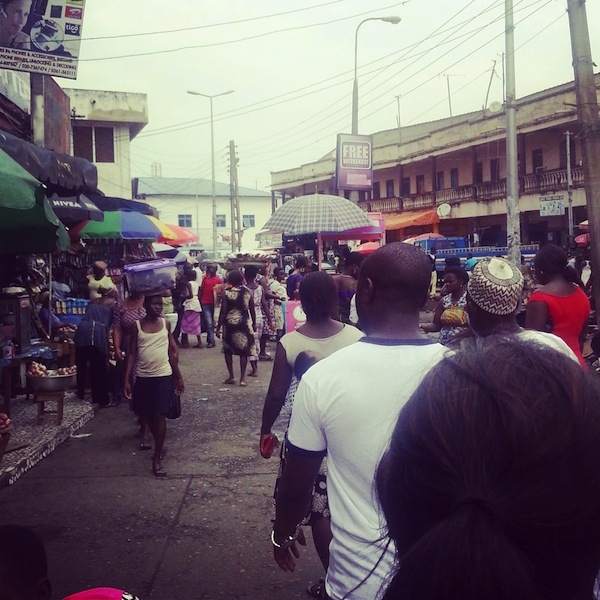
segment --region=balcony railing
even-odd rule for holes
[[[375,212],[393,212],[434,207],[442,203],[455,204],[465,201],[488,201],[506,198],[506,179],[496,181],[467,185],[435,192],[428,192],[397,198],[387,198],[360,202],[359,205],[365,210]],[[528,174],[520,179],[520,193],[530,195],[540,194],[567,189],[567,169],[559,169],[535,174]],[[574,167],[572,171],[573,187],[578,188],[584,186],[583,167]]]

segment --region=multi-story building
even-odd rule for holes
[[[74,89],[64,89],[70,98],[72,135],[72,154],[77,157],[85,158],[96,165],[98,173],[98,188],[107,196],[131,199],[131,176],[130,143],[148,123],[147,94],[137,93]]]
[[[503,106],[497,105],[496,111],[484,110],[436,121],[373,133],[373,187],[370,193],[360,192],[359,205],[366,210],[384,212],[387,241],[402,239],[414,234],[432,230],[447,235],[473,236],[482,245],[504,245],[506,240],[506,120]],[[586,205],[574,83],[566,83],[517,100],[517,135],[520,220],[523,243],[565,242],[568,234],[567,207],[571,196],[575,224],[586,218]],[[323,159],[291,169],[272,173],[272,190],[286,199],[304,194],[317,192],[337,194],[335,179],[335,150]],[[562,201],[564,212],[545,217],[548,205],[560,206]],[[569,169],[573,185],[568,186]]]
[[[212,217],[212,181],[205,179],[193,179],[150,177],[133,178],[133,197],[144,201],[157,209],[161,220],[166,223],[172,223],[186,228],[198,235],[201,245],[206,249],[212,249],[213,222]],[[241,242],[242,249],[252,249],[256,247],[255,235],[269,218],[272,212],[271,193],[243,187],[238,187],[238,193],[242,235]],[[231,190],[229,184],[215,182],[215,190],[217,226],[217,251],[222,254],[229,254],[232,250],[231,227]]]

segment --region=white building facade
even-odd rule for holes
[[[72,155],[88,159],[96,165],[98,172],[98,188],[107,196],[132,199],[131,180],[130,143],[148,122],[147,94],[136,93],[73,89],[64,89],[70,98],[72,133]]]
[[[143,177],[132,179],[133,198],[145,201],[158,210],[160,220],[165,223],[182,226],[199,236],[199,246],[207,250],[212,250],[213,223],[212,218],[212,181],[204,179],[162,178]],[[239,187],[238,193],[242,232],[241,250],[250,250],[258,247],[254,237],[272,214],[272,204],[271,193],[248,188]],[[231,193],[229,184],[216,182],[215,188],[217,223],[217,252],[225,256],[233,251],[231,234],[232,221]]]

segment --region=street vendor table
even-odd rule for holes
[[[10,416],[10,408],[13,391],[13,372],[16,368],[20,371],[25,368],[28,363],[36,359],[49,360],[56,358],[57,350],[45,345],[32,346],[24,352],[18,354],[13,358],[4,358],[0,359],[0,364],[2,380],[3,404],[1,411]]]

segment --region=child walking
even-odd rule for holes
[[[184,390],[184,384],[178,364],[178,348],[171,332],[170,324],[162,315],[162,295],[146,296],[144,303],[147,315],[136,322],[131,333],[131,343],[128,354],[124,388],[124,394],[132,403],[132,408],[137,415],[147,419],[155,444],[152,465],[153,474],[158,478],[168,475],[162,465],[163,450],[166,433],[166,416],[173,393],[182,394]],[[134,370],[136,378],[133,384]]]

